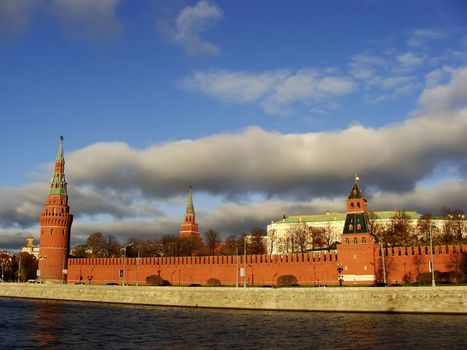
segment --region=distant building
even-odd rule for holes
[[[187,201],[187,205],[185,215],[184,222],[181,226],[181,229],[179,233],[179,238],[195,238],[201,241],[201,237],[198,224],[196,221],[196,216],[193,203],[192,190],[192,186],[189,186],[189,189]]]
[[[342,233],[344,232],[344,226],[347,213],[326,212],[322,214],[306,215],[294,215],[288,216],[284,215],[282,219],[276,221],[272,221],[267,227],[267,245],[269,254],[284,254],[297,252],[296,248],[292,252],[292,245],[290,241],[292,238],[292,232],[297,225],[304,224],[310,232],[314,228],[323,230],[326,236],[328,236],[330,242],[340,242]],[[370,222],[373,226],[384,227],[388,225],[393,217],[402,211],[376,211],[368,213]],[[444,217],[433,217],[432,223],[433,227],[433,237],[441,235],[448,219]],[[414,211],[404,211],[404,213],[409,219],[409,224],[413,232],[417,234],[417,224],[418,220],[422,215]],[[465,219],[462,215],[461,221],[463,236],[465,237],[464,223]],[[311,240],[310,238],[309,249],[311,251]],[[358,188],[358,179],[356,181],[357,186]]]
[[[35,245],[33,236],[29,235],[26,239],[26,245],[22,247],[21,252],[25,252],[31,255],[34,255],[38,260],[39,258],[39,254],[40,248],[39,244]]]

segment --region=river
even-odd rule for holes
[[[33,300],[8,298],[0,298],[0,343],[2,348],[24,348],[41,347],[61,349],[129,349],[133,348],[152,349],[164,348],[175,349],[221,349],[225,348],[240,349],[272,349],[276,348],[293,349],[308,348],[331,349],[339,348],[346,349],[364,348],[369,349],[462,349],[466,349],[467,315],[433,315],[297,312],[243,311],[162,307]]]

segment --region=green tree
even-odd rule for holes
[[[20,269],[19,274],[20,272],[20,279],[23,283],[24,282],[30,279],[35,279],[37,275],[38,263],[38,261],[35,256],[30,254],[26,252],[21,252],[19,261]]]

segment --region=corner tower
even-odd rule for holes
[[[193,236],[201,240],[201,237],[199,231],[199,227],[196,221],[196,215],[194,210],[192,192],[192,186],[189,186],[189,190],[188,194],[186,210],[185,215],[184,222],[181,227],[179,234],[179,238],[184,238],[193,237]]]
[[[371,230],[366,199],[359,185],[359,177],[356,175],[351,191],[346,202],[346,217],[341,242],[338,246],[338,260],[342,274],[342,279],[345,284],[373,284],[375,281],[375,240]]]
[[[65,162],[63,152],[63,136],[60,136],[60,143],[55,163],[54,172],[50,184],[47,201],[40,215],[40,239],[39,262],[38,276],[42,282],[61,283],[66,281],[66,272],[70,241],[70,233],[73,217],[69,212],[67,189],[67,185],[64,172]]]

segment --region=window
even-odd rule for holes
[[[366,244],[366,237],[362,237],[362,244]]]
[[[349,238],[345,238],[345,244],[349,244],[350,243]]]
[[[358,238],[356,237],[354,237],[353,242],[354,244],[358,244]]]

